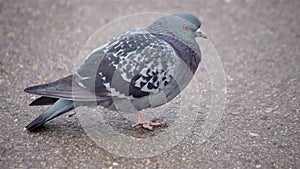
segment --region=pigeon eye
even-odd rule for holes
[[[183,28],[184,30],[188,30],[189,28],[189,26],[188,25],[184,25]]]

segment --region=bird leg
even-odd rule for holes
[[[136,112],[135,114],[138,120],[137,122],[132,125],[132,127],[135,127],[139,125],[142,125],[142,127],[149,130],[153,130],[153,126],[159,126],[163,125],[163,123],[155,122],[155,120],[145,120],[140,113],[141,112]]]

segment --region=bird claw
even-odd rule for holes
[[[140,125],[144,128],[149,130],[153,130],[153,126],[163,126],[166,124],[162,123],[156,122],[156,119],[153,119],[149,121],[144,119],[140,113],[138,112],[135,113],[135,114],[138,120],[137,122],[132,125],[132,127],[140,126]]]
[[[160,123],[155,121],[155,120],[146,121],[144,120],[139,120],[138,122],[133,124],[132,127],[140,126],[140,125],[144,128],[149,130],[153,130],[153,126],[163,126],[164,124],[165,123]]]

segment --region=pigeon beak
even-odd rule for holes
[[[199,29],[196,33],[196,37],[201,37],[207,39],[208,38],[206,34],[204,33]]]

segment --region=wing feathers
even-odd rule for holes
[[[98,89],[102,91],[97,91],[102,94],[100,96],[100,94],[96,96],[95,91],[94,89],[87,89],[82,87],[78,85],[76,81],[73,81],[73,75],[71,75],[51,83],[34,86],[24,89],[24,91],[28,93],[40,95],[52,98],[63,98],[68,100],[85,101],[106,100],[107,100],[106,95],[104,95],[108,92],[103,89],[105,88],[100,88]]]

